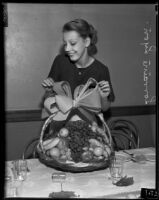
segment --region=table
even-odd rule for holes
[[[140,164],[131,160],[124,163],[124,174],[129,177],[133,177],[134,181],[134,184],[129,186],[124,186],[120,187],[112,184],[112,183],[109,177],[109,169],[106,169],[98,171],[81,173],[72,173],[66,172],[66,179],[63,185],[63,191],[73,191],[81,198],[132,198],[136,197],[140,195],[141,188],[149,188],[155,189],[155,173],[156,161],[146,161],[145,164]],[[60,172],[48,167],[41,163],[40,163],[38,159],[28,159],[28,166],[31,172],[28,172],[27,179],[23,183],[22,188],[20,193],[20,197],[44,197],[44,198],[48,197],[51,192],[57,192],[61,190],[60,183],[53,183],[51,177],[53,172]],[[151,147],[150,148],[146,148],[129,150],[129,152],[134,152],[146,154],[155,154],[155,149]],[[10,161],[6,162],[9,166]]]

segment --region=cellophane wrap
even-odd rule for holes
[[[109,166],[110,157],[114,154],[113,153],[110,129],[107,125],[101,112],[101,98],[99,93],[98,84],[94,79],[90,78],[86,84],[78,86],[75,90],[74,94],[72,96],[70,87],[68,83],[64,81],[55,83],[53,89],[55,95],[47,98],[44,102],[44,108],[42,112],[42,116],[47,118],[42,128],[40,137],[39,142],[37,148],[39,156],[39,160],[48,166],[64,171],[77,172],[92,171],[105,168]],[[53,125],[57,123],[61,125],[57,128]]]

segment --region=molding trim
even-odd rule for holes
[[[125,116],[145,115],[151,115],[156,114],[156,106],[154,105],[146,105],[142,106],[122,106],[112,107],[104,114],[106,118],[112,117]],[[11,122],[20,122],[37,121],[43,121],[43,119],[41,119],[41,110],[39,109],[35,110],[18,110],[6,111],[5,121],[6,123]]]

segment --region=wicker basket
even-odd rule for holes
[[[101,137],[104,145],[106,144],[107,145],[110,147],[110,152],[107,158],[102,159],[102,160],[87,162],[82,162],[76,163],[72,161],[66,161],[64,162],[59,160],[59,159],[48,156],[44,148],[43,144],[45,136],[45,131],[49,124],[53,121],[56,114],[55,112],[54,114],[50,115],[46,121],[45,122],[42,128],[40,137],[39,142],[37,146],[37,150],[40,162],[41,162],[47,166],[54,168],[61,171],[70,172],[79,172],[77,173],[84,172],[89,172],[103,169],[108,168],[110,161],[111,156],[115,154],[114,153],[112,147],[112,140],[109,128],[104,120],[103,115],[99,115],[99,118],[102,123],[102,127],[103,133],[99,132],[96,134]],[[53,132],[53,138],[54,136],[55,132],[54,134]]]

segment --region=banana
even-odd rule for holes
[[[43,146],[45,146],[51,142],[53,138],[49,139],[48,139],[44,141],[43,142]]]
[[[56,138],[52,138],[51,141],[44,145],[43,143],[43,146],[46,151],[47,150],[48,150],[54,147],[59,143],[60,140],[57,136]]]

